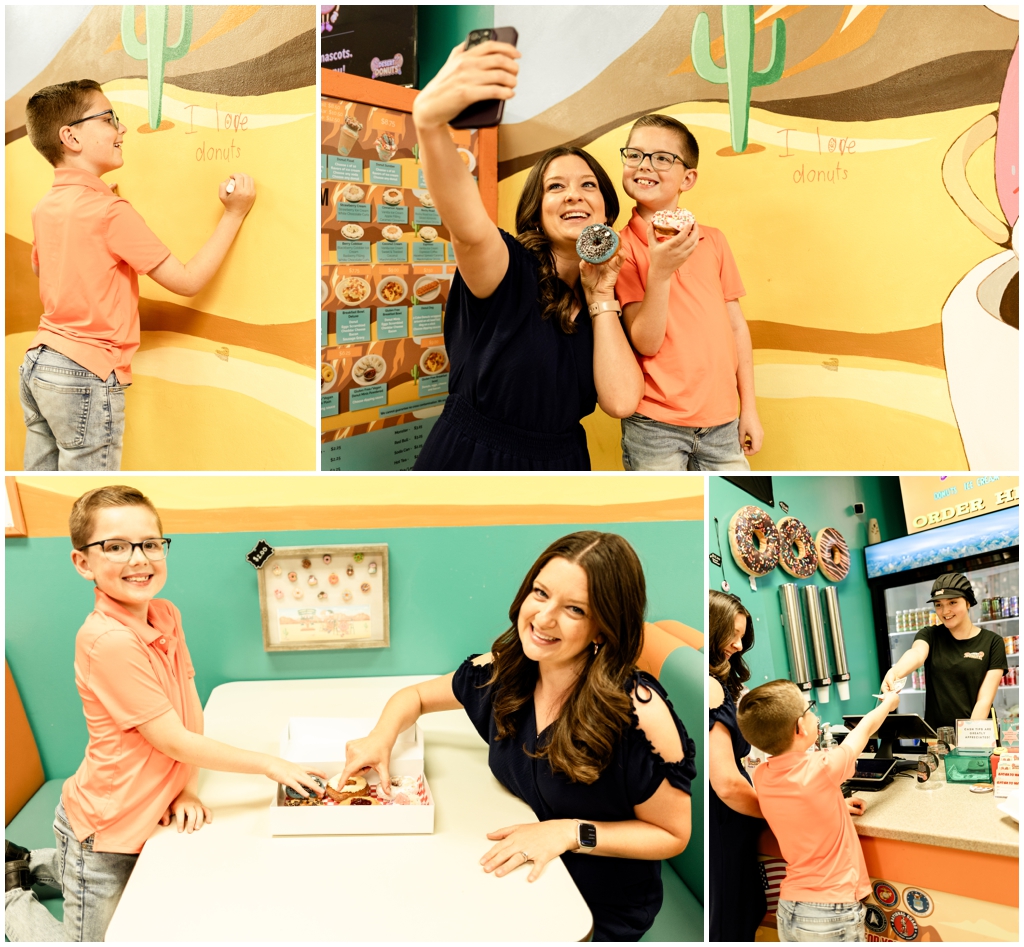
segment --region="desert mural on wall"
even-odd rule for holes
[[[258,197],[220,271],[201,293],[189,299],[172,294],[145,277],[140,279],[141,346],[133,361],[134,383],[128,391],[123,469],[311,469],[316,463],[314,274],[317,244],[307,205],[314,164],[316,105],[316,12],[309,6],[126,6],[7,8],[8,77],[15,71],[19,86],[6,99],[6,453],[8,470],[21,468],[24,431],[17,391],[18,367],[41,314],[37,280],[31,270],[31,210],[53,182],[53,169],[32,147],[25,133],[25,103],[38,88],[70,79],[96,78],[126,127],[124,168],[107,176],[179,259],[186,262],[210,235],[222,211],[216,187],[234,171],[253,175]]]
[[[509,103],[499,137],[500,225],[513,231],[515,205],[526,176],[540,154],[559,143],[587,148],[620,184],[619,149],[634,118],[654,110],[673,115],[691,127],[701,147],[698,183],[682,202],[702,221],[725,231],[748,292],[741,301],[753,338],[758,409],[766,431],[763,451],[751,459],[754,469],[1016,469],[1018,461],[1018,254],[1016,249],[1018,104],[1016,7],[954,6],[773,6],[590,7],[583,23],[576,7],[495,7],[495,23],[517,25],[523,55],[517,97]],[[599,412],[585,421],[596,467],[618,467],[618,424]],[[633,203],[619,190],[623,210],[616,227],[625,226]]]

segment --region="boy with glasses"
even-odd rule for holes
[[[657,213],[675,211],[681,195],[696,185],[699,147],[686,125],[669,116],[649,113],[633,123],[626,147],[621,149],[624,191],[637,202],[630,221],[621,233],[625,261],[615,285],[626,327],[645,377],[645,393],[634,415],[622,421],[623,465],[628,470],[749,470],[746,456],[758,453],[764,437],[755,404],[751,338],[738,299],[746,293],[725,236],[718,229],[693,223],[673,236],[660,237],[651,222]]]
[[[95,584],[95,606],[76,636],[74,670],[89,734],[84,759],[77,772],[64,783],[54,822],[56,848],[30,851],[7,840],[5,847],[5,929],[10,941],[101,941],[145,841],[157,826],[176,822],[178,830],[192,833],[213,818],[197,794],[199,768],[262,774],[303,794],[323,794],[305,768],[274,756],[238,749],[202,736],[203,714],[178,610],[168,601],[155,598],[165,584],[170,540],[162,536],[160,517],[150,500],[131,486],[106,486],[88,492],[75,502],[70,519],[73,564],[82,577]],[[33,883],[54,887],[64,894],[64,923],[58,922],[32,892]]]
[[[854,775],[857,760],[870,737],[899,702],[898,694],[885,694],[880,705],[864,716],[838,747],[822,752],[808,752],[818,738],[818,721],[813,704],[795,684],[783,679],[760,685],[741,698],[736,718],[743,738],[772,756],[754,770],[753,782],[761,812],[775,836],[787,865],[777,909],[779,941],[865,941],[863,900],[871,890],[863,852],[840,784]]]
[[[180,263],[131,206],[100,178],[122,167],[125,129],[96,81],[80,80],[42,88],[26,104],[26,127],[31,143],[56,170],[53,187],[33,209],[32,271],[38,276],[43,312],[21,369],[20,397],[27,430],[24,460],[25,470],[120,470],[124,425],[124,390],[131,382],[131,360],[140,343],[138,274],[147,274],[168,291],[192,297],[206,285],[219,268],[255,198],[255,185],[248,175],[234,174],[219,186],[219,197],[226,210],[211,236],[187,264]]]

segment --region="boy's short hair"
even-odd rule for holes
[[[75,501],[69,520],[69,530],[73,547],[78,550],[89,541],[97,511],[104,508],[130,506],[144,506],[151,510],[157,520],[162,535],[163,529],[159,514],[151,500],[137,489],[126,485],[112,485],[94,489],[84,494]]]
[[[89,78],[52,85],[39,90],[29,99],[26,108],[26,129],[31,143],[51,165],[56,166],[65,154],[58,135],[60,128],[84,117],[91,92],[102,92],[101,84]]]
[[[637,128],[650,127],[664,128],[676,132],[680,139],[682,156],[687,167],[696,170],[699,157],[699,149],[697,141],[685,124],[670,116],[659,113],[651,113],[638,118],[632,126],[627,141],[627,145],[633,133]]]
[[[806,699],[798,687],[791,681],[780,679],[759,686],[742,697],[737,710],[737,721],[743,737],[754,746],[772,755],[777,755],[786,752],[791,748],[796,732],[795,728],[798,720],[806,711]]]

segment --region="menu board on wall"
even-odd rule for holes
[[[321,102],[321,405],[322,469],[383,470],[411,468],[447,396],[449,363],[443,336],[444,315],[455,264],[449,234],[425,185],[410,108],[415,92],[400,91],[409,98],[406,110],[324,93]],[[479,132],[452,130],[452,137],[470,172],[476,174],[479,162]],[[379,84],[356,80],[362,89]]]

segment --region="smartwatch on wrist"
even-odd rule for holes
[[[597,302],[589,304],[588,311],[591,318],[595,317],[602,312],[609,311],[613,311],[621,315],[621,307],[617,300]]]
[[[576,820],[576,838],[578,846],[576,850],[579,853],[592,853],[596,847],[597,841],[596,828],[594,824]]]

